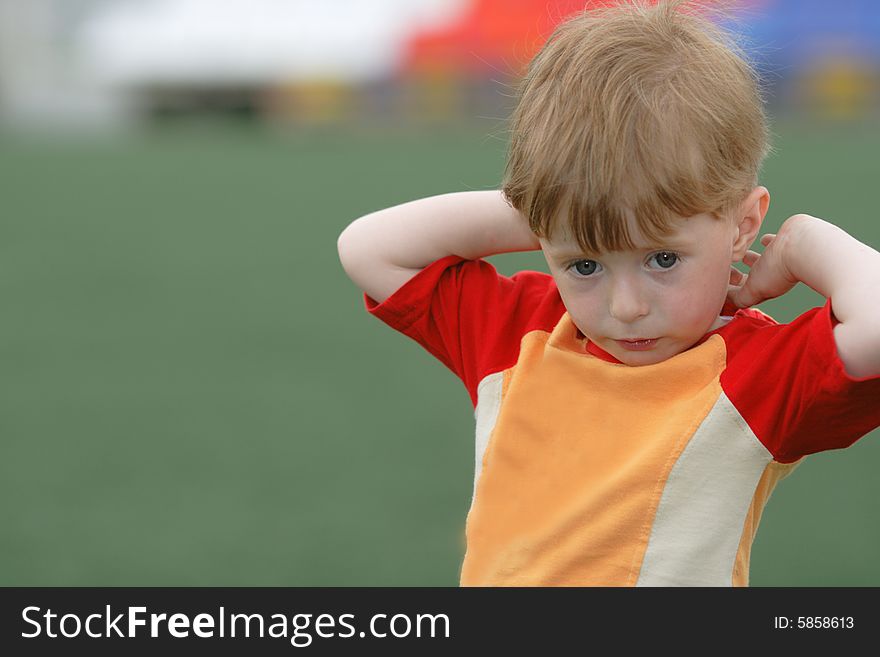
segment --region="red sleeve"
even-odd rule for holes
[[[742,327],[750,330],[733,332],[726,338],[730,355],[727,368],[720,379],[723,389],[759,439],[779,462],[792,462],[808,454],[847,447],[880,425],[880,377],[853,378],[846,373],[834,340],[833,327],[839,323],[833,315],[830,300],[823,307],[811,309],[787,325],[750,317]]]
[[[503,370],[515,364],[522,336],[534,329],[551,330],[565,310],[550,274],[531,271],[520,272],[511,277],[499,275],[493,265],[483,260],[469,260],[453,255],[436,261],[418,273],[381,304],[364,294],[366,310],[396,330],[415,340],[450,369],[464,382],[475,406],[477,401],[477,385],[488,374]]]

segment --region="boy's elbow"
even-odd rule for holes
[[[394,265],[381,256],[377,247],[377,235],[370,227],[357,220],[342,231],[337,240],[337,250],[340,262],[348,278],[359,288],[376,302],[381,303],[421,270]]]
[[[381,262],[376,253],[375,244],[371,237],[369,231],[364,230],[364,224],[360,220],[356,220],[344,229],[337,239],[337,250],[340,263],[349,278],[359,287],[363,290],[369,282],[370,272],[379,268]]]
[[[356,234],[352,229],[356,222],[353,222],[343,230],[337,239],[337,250],[340,263],[348,276],[352,279],[352,271],[354,267],[354,263],[357,257],[358,238]]]
[[[348,236],[349,224],[340,234],[337,239],[337,251],[341,262],[345,263],[344,262],[345,255],[348,251],[349,240]]]

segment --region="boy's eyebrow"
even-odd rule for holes
[[[673,250],[678,249],[685,249],[693,246],[690,242],[682,240],[673,241],[660,244],[661,243],[638,247],[634,250],[638,252],[646,252],[667,249]],[[560,260],[566,260],[580,258],[587,258],[600,256],[604,252],[592,253],[581,251],[567,251],[560,253],[553,253],[552,248],[550,253],[553,258]]]

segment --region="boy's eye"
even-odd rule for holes
[[[660,267],[664,269],[669,269],[679,260],[679,256],[672,252],[667,252],[658,252],[652,256],[652,260],[655,260]]]
[[[575,262],[571,265],[580,276],[591,276],[597,269],[598,265],[595,261],[589,260],[581,260]]]

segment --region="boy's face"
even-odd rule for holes
[[[630,232],[638,248],[634,250],[585,254],[570,235],[556,235],[552,241],[540,239],[542,249],[565,306],[573,322],[588,339],[626,365],[639,366],[661,362],[690,348],[706,333],[722,325],[719,315],[727,295],[732,263],[740,259],[754,239],[769,201],[766,189],[757,187],[767,196],[765,201],[755,205],[753,214],[761,214],[757,222],[714,218],[703,214],[677,220],[673,234],[658,244],[648,244],[630,219]],[[638,339],[652,340],[644,343],[625,342]]]

